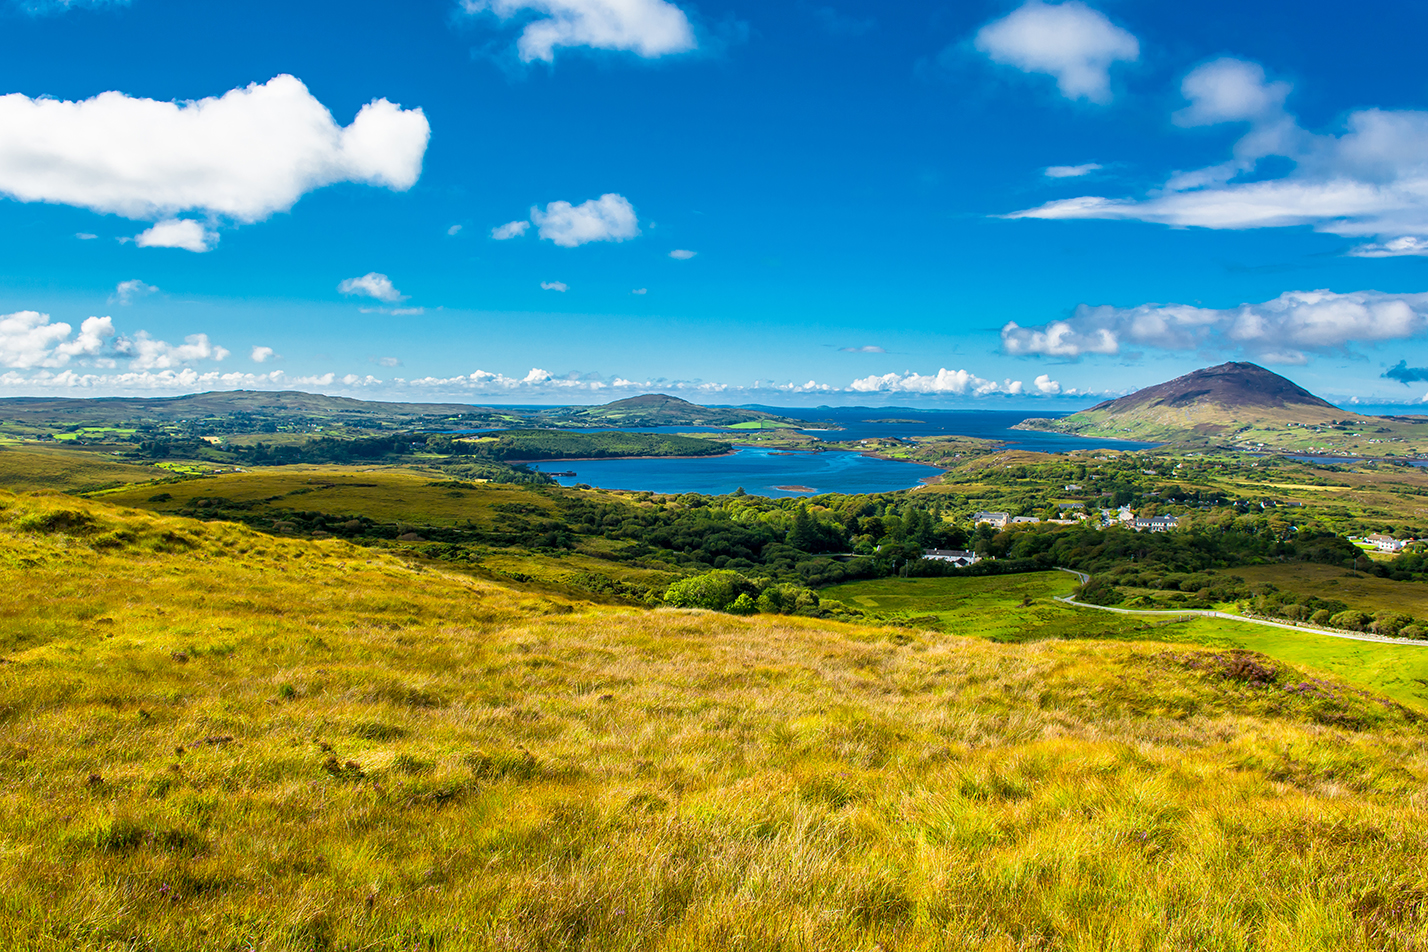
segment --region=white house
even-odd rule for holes
[[[1148,518],[1135,518],[1132,524],[1136,531],[1166,532],[1179,526],[1179,518],[1171,516],[1161,516]]]
[[[1364,541],[1371,545],[1378,551],[1389,553],[1400,553],[1409,540],[1397,540],[1385,534],[1373,534],[1366,537]]]
[[[959,550],[925,549],[923,553],[923,558],[941,561],[947,561],[959,566],[966,566],[974,564],[982,560],[974,551]]]
[[[989,524],[996,528],[1004,528],[1011,520],[1010,514],[1006,512],[990,512],[982,511],[976,513],[973,518],[973,522],[978,525],[985,523]]]

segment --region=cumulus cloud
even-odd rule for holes
[[[530,226],[530,222],[523,220],[510,222],[492,229],[491,237],[496,240],[507,240],[524,235]]]
[[[177,345],[153,338],[146,332],[141,331],[132,338],[120,338],[115,345],[115,351],[130,358],[130,369],[137,371],[175,369],[200,360],[222,361],[229,355],[229,351],[212,343],[206,334],[187,335],[183,344]]]
[[[1044,169],[1043,173],[1046,177],[1055,179],[1081,177],[1102,169],[1102,165],[1095,163],[1088,163],[1074,166],[1051,166]]]
[[[110,303],[116,303],[126,306],[132,304],[134,300],[158,292],[159,288],[149,285],[139,279],[133,279],[120,282],[109,299]]]
[[[99,356],[108,341],[115,337],[115,331],[110,317],[90,317],[83,322],[78,335],[73,335],[73,329],[69,323],[51,321],[50,316],[33,311],[23,311],[0,316],[0,365],[21,369],[62,367],[75,358]]]
[[[463,225],[459,224],[455,224],[448,228],[446,234],[453,237],[459,234],[463,229]]]
[[[384,274],[372,272],[363,276],[343,280],[338,286],[338,291],[344,295],[363,296],[389,303],[394,303],[407,299],[394,286],[390,278]]]
[[[639,288],[637,289],[633,289],[631,293],[637,295],[646,295],[648,292],[647,288]]]
[[[1300,364],[1308,360],[1307,352],[1341,352],[1354,343],[1372,343],[1413,338],[1428,330],[1428,294],[1395,295],[1372,291],[1339,294],[1327,290],[1287,292],[1271,301],[1225,309],[1149,304],[1131,308],[1080,305],[1071,318],[1036,327],[1022,327],[1011,321],[1001,329],[1002,347],[1008,354],[1075,358],[1087,354],[1118,354],[1127,346],[1183,351],[1243,351],[1266,362]]]
[[[540,287],[544,290],[555,291],[563,293],[568,291],[568,284],[558,281],[550,282],[542,281]]]
[[[421,109],[406,110],[382,98],[364,105],[352,123],[343,128],[297,78],[282,74],[265,83],[229,91],[222,96],[181,103],[136,98],[112,91],[78,102],[11,94],[0,96],[0,192],[19,201],[64,204],[141,220],[175,219],[180,212],[196,212],[241,223],[260,221],[292,207],[304,193],[333,183],[353,182],[406,191],[419,179],[430,127]]]
[[[864,345],[862,346],[849,346],[840,348],[840,352],[853,353],[878,354],[882,354],[886,353],[885,349],[879,346],[871,345]]]
[[[606,193],[598,199],[588,200],[577,206],[565,201],[550,202],[543,211],[537,207],[532,207],[530,221],[535,224],[542,239],[549,240],[562,247],[575,247],[595,241],[621,242],[639,235],[638,219],[634,208],[627,198],[615,193]]]
[[[251,351],[250,358],[254,363],[264,363],[276,356],[274,348],[266,346],[254,346]]]
[[[188,219],[170,219],[158,223],[131,239],[140,247],[158,247],[182,249],[197,253],[207,252],[215,246],[219,239],[217,232],[194,220]]]
[[[281,371],[262,374],[195,370],[190,367],[179,370],[151,370],[114,373],[80,373],[70,370],[55,373],[47,371],[29,375],[12,372],[0,375],[0,387],[31,393],[38,391],[64,392],[85,391],[98,394],[146,392],[151,393],[188,393],[209,390],[254,389],[284,390],[299,389],[318,389],[332,386],[337,379],[334,373],[305,376],[289,376]]]
[[[1048,374],[1043,374],[1036,377],[1034,381],[1034,385],[1040,393],[1048,395],[1055,395],[1061,393],[1062,387],[1057,381],[1052,380]]]
[[[552,63],[556,47],[579,47],[632,52],[646,59],[691,51],[697,46],[692,26],[682,9],[664,0],[462,0],[461,5],[467,14],[491,13],[505,21],[522,14],[534,14],[536,18],[527,22],[517,42],[519,57],[526,62],[538,60]]]
[[[698,252],[682,249],[677,249],[669,252],[669,257],[678,260],[689,260],[696,256]]]
[[[930,394],[943,394],[983,396],[999,392],[1019,395],[1024,389],[1022,382],[1008,379],[1001,383],[981,378],[966,370],[951,371],[943,367],[935,374],[923,375],[915,373],[874,375],[854,380],[850,386],[851,391],[867,393],[878,392],[900,392]]]
[[[379,358],[375,358],[374,362],[383,367],[388,368],[395,368],[403,365],[403,363],[399,358],[393,357],[383,357]]]
[[[1381,239],[1350,251],[1361,258],[1424,254],[1425,246],[1416,239],[1428,237],[1428,111],[1365,109],[1348,114],[1342,134],[1317,134],[1304,130],[1284,106],[1291,86],[1268,80],[1260,64],[1226,57],[1197,68],[1181,84],[1188,105],[1173,116],[1177,124],[1188,127],[1233,122],[1249,125],[1227,161],[1205,168],[1174,173],[1163,186],[1142,197],[1080,196],[1013,213],[1010,218],[1131,220],[1217,229],[1303,226],[1338,235]],[[1271,177],[1258,176],[1263,159],[1288,159],[1290,171]]]
[[[1115,62],[1135,62],[1139,57],[1139,44],[1135,36],[1115,25],[1101,13],[1076,0],[1053,5],[1036,0],[1030,1],[1007,16],[984,26],[975,37],[974,46],[995,62],[1029,72],[1055,76],[1060,93],[1067,99],[1085,99],[1098,104],[1111,100],[1109,69]]]

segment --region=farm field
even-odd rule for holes
[[[874,617],[914,624],[930,624],[947,633],[1006,641],[1046,639],[1116,639],[1149,640],[1255,651],[1287,664],[1320,671],[1428,712],[1428,642],[1421,647],[1362,642],[1229,621],[1191,617],[1179,622],[1162,617],[1125,615],[1066,606],[1051,600],[1053,596],[1070,595],[1077,580],[1065,572],[1044,572],[1035,574],[968,578],[884,579],[850,583],[823,590],[821,596],[875,613]],[[1231,574],[1276,581],[1297,574],[1311,580],[1320,574],[1342,574],[1342,570],[1314,565],[1235,568]],[[1385,586],[1401,589],[1423,585],[1363,578],[1363,595],[1384,604],[1395,604]]]
[[[1090,936],[1097,948],[1414,949],[1428,938],[1416,892],[1424,849],[1425,728],[1418,715],[1312,672],[1230,651],[1151,642],[1041,640],[1017,643],[795,618],[609,608],[472,580],[336,541],[286,539],[55,495],[0,496],[0,706],[6,729],[0,744],[0,947],[34,949],[421,949],[808,950],[1073,948]],[[1027,579],[988,590],[998,610],[1035,592]]]

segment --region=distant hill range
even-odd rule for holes
[[[280,423],[298,421],[344,425],[357,428],[412,427],[452,423],[467,425],[567,427],[688,425],[727,426],[760,421],[796,423],[762,411],[700,406],[672,396],[649,394],[594,407],[499,408],[447,403],[405,403],[369,401],[295,391],[268,392],[238,390],[155,398],[0,398],[0,419],[35,425],[76,425],[112,426],[122,424],[190,422],[218,418],[250,418]]]
[[[540,412],[540,417],[551,422],[560,422],[568,425],[635,426],[693,425],[722,427],[761,422],[802,426],[806,424],[763,411],[739,408],[700,406],[676,397],[660,394],[646,394],[599,406],[554,408]]]
[[[1239,448],[1375,456],[1413,455],[1428,446],[1428,420],[1421,417],[1375,417],[1354,413],[1331,404],[1280,375],[1250,362],[1232,362],[1196,371],[1059,419],[1028,419],[1018,427],[1085,436]]]

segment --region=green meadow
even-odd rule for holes
[[[874,619],[1001,641],[1024,641],[1036,639],[1111,639],[1150,640],[1253,651],[1289,665],[1330,673],[1352,684],[1428,712],[1428,645],[1397,645],[1336,638],[1307,629],[1300,631],[1192,616],[1129,615],[1068,606],[1054,601],[1052,597],[1071,595],[1079,581],[1067,572],[1044,572],[1031,574],[970,578],[877,579],[824,588],[820,596],[869,612]],[[1235,568],[1232,573],[1284,582],[1296,574],[1312,585],[1319,571],[1346,574],[1320,565]],[[1417,596],[1425,589],[1422,583],[1402,583],[1370,578],[1342,580],[1378,592],[1386,599],[1402,591]]]
[[[1163,630],[1119,619],[1120,640],[967,637],[930,628],[602,606],[488,582],[333,540],[290,539],[59,495],[0,495],[0,875],[0,947],[30,950],[355,949],[627,950],[1420,949],[1428,939],[1426,746],[1422,715],[1309,666],[1219,647],[1129,639]],[[1068,580],[1041,576],[935,583],[967,614],[1009,635],[1028,595],[1035,615],[1063,609],[1041,603]],[[870,607],[922,612],[910,589],[887,582]]]

